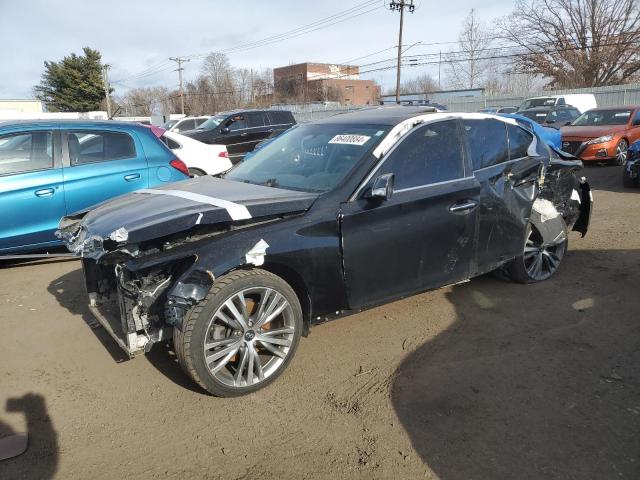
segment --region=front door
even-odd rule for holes
[[[494,119],[462,120],[468,143],[468,151],[473,163],[474,175],[480,186],[480,199],[476,273],[490,272],[505,261],[522,254],[524,245],[527,222],[538,191],[537,182],[542,163],[531,150],[534,137],[523,128]]]
[[[139,141],[134,135],[124,131],[78,130],[65,132],[64,150],[66,154],[64,173],[66,206],[69,213],[82,210],[117,196],[148,187],[148,168],[145,154]]]
[[[57,137],[54,149],[54,138],[59,132],[48,130],[20,131],[0,135],[0,252],[16,251],[50,246],[57,243],[54,233],[57,228],[60,218],[66,214],[64,197],[63,178]]]
[[[472,176],[465,173],[471,171],[465,163],[459,121],[447,120],[420,126],[409,133],[390,153],[355,199],[342,205],[342,230],[345,277],[351,309],[374,304],[405,294],[436,287],[466,279],[469,274],[475,243],[479,186]],[[386,173],[394,173],[395,183],[393,195],[389,200],[374,200],[365,198],[375,178]]]

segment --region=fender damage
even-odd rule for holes
[[[228,181],[209,177],[201,177],[153,191],[143,190],[100,205],[91,210],[64,217],[56,234],[76,256],[81,256],[90,310],[121,347],[131,356],[150,349],[153,344],[171,337],[173,327],[180,328],[184,314],[193,306],[205,298],[216,277],[209,261],[201,262],[197,252],[199,247],[210,242],[212,237],[233,237],[236,232],[279,221],[306,212],[318,195]],[[248,245],[243,242],[226,242],[227,263],[223,268],[233,268],[247,263],[258,264],[263,261],[269,245],[264,240]]]

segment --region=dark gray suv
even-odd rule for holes
[[[222,112],[210,118],[194,130],[182,132],[182,134],[207,144],[219,144],[226,145],[232,163],[238,163],[248,153],[252,151],[258,143],[278,135],[297,123],[290,111],[260,110],[238,110],[230,112]]]

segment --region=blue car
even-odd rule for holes
[[[541,138],[546,144],[555,148],[561,151],[561,135],[560,130],[550,127],[546,127],[524,116],[516,114],[497,114],[500,116],[515,119],[522,126],[533,132]]]
[[[165,184],[188,178],[188,168],[157,138],[164,130],[136,124],[112,121],[76,121],[53,120],[49,121],[0,122],[0,256],[47,248],[60,245],[54,234],[60,218],[117,196],[141,189]]]

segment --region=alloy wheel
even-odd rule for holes
[[[564,238],[556,243],[549,244],[545,244],[539,231],[532,225],[531,229],[524,248],[524,265],[529,276],[536,281],[541,281],[550,278],[556,271],[559,267],[566,249],[566,241]]]
[[[621,140],[618,144],[616,148],[616,164],[619,165],[623,165],[625,162],[627,157],[628,145],[626,141],[625,140]]]
[[[230,387],[245,387],[261,383],[277,372],[289,354],[293,341],[296,324],[292,307],[283,295],[273,288],[256,287],[243,290],[228,298],[217,310],[209,322],[206,333],[203,347],[205,362],[211,375],[220,382]]]

